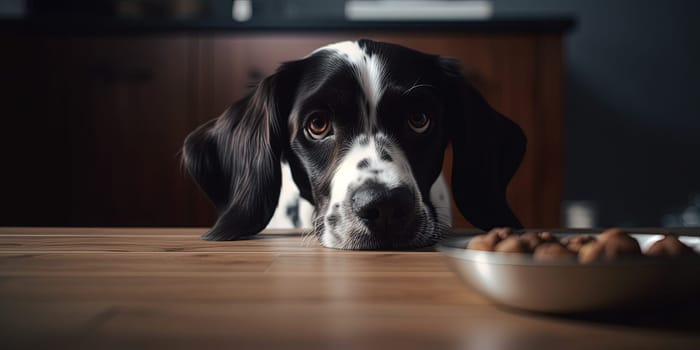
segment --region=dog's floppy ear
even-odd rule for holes
[[[287,64],[261,82],[252,94],[229,107],[222,115],[202,125],[186,138],[183,150],[183,159],[186,169],[212,201],[218,211],[218,219],[212,228],[202,238],[209,240],[232,240],[258,233],[269,223],[277,204],[281,186],[280,157],[286,146],[287,134],[286,112],[296,85],[295,73],[297,69]]]
[[[474,226],[486,230],[499,226],[522,227],[521,223],[513,213],[506,200],[506,187],[519,166],[525,153],[526,139],[520,127],[512,121],[494,110],[462,75],[458,63],[452,59],[438,58],[446,79],[448,93],[446,115],[448,131],[453,147],[453,159],[452,188],[454,199],[460,211]]]

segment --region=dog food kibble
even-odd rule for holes
[[[603,260],[604,252],[605,254],[604,245],[599,241],[593,241],[581,246],[578,252],[578,261],[583,264],[587,264]]]
[[[539,232],[532,231],[524,233],[520,236],[521,241],[526,244],[530,252],[534,252],[534,251],[540,244],[545,243],[551,243],[558,242],[555,236],[554,236],[549,232]]]
[[[487,235],[479,235],[474,237],[468,242],[467,249],[486,251],[493,251],[494,247],[494,245],[489,243],[487,240]]]
[[[492,234],[496,236],[500,239],[502,240],[514,234],[514,231],[509,227],[504,227],[500,228],[495,228],[491,230],[490,230],[488,234]]]
[[[597,239],[602,242],[606,241],[611,238],[622,236],[628,236],[628,234],[624,231],[620,229],[616,228],[612,228],[604,231],[602,233],[598,235]]]
[[[646,251],[646,255],[657,257],[674,257],[690,255],[696,255],[697,253],[691,248],[680,241],[676,236],[670,235],[666,235],[664,238],[657,241],[650,246]]]
[[[634,238],[625,233],[612,235],[601,241],[602,244],[605,245],[605,258],[608,260],[613,260],[623,256],[638,256],[642,254],[638,241]]]
[[[627,256],[640,256],[642,253],[638,241],[621,230],[614,229],[605,231],[599,236],[597,241],[590,242],[582,246],[579,251],[579,262],[586,264],[598,261],[612,261]]]
[[[528,246],[529,251],[534,251],[537,246],[542,243],[542,241],[539,237],[538,233],[536,232],[526,232],[520,236],[520,240]]]
[[[538,261],[547,262],[559,261],[567,259],[575,260],[576,254],[567,249],[565,246],[558,242],[548,242],[540,245],[535,249],[534,253],[533,258]]]
[[[501,236],[495,231],[490,231],[485,235],[484,239],[486,243],[488,243],[493,249],[501,240]]]
[[[527,243],[526,243],[520,239],[522,238],[517,235],[511,235],[500,242],[495,246],[495,251],[499,252],[516,253],[528,253],[532,252]]]
[[[596,238],[590,235],[582,235],[578,236],[567,237],[562,239],[562,243],[570,250],[575,253],[579,253],[581,247],[591,242],[595,242]]]
[[[549,232],[545,232],[547,231],[538,233],[538,236],[542,242],[547,243],[551,243],[558,242],[557,238],[552,234]]]
[[[470,240],[467,249],[508,253],[532,253],[534,260],[544,262],[577,261],[582,264],[614,261],[622,258],[639,256],[670,257],[693,255],[699,255],[694,249],[681,242],[676,236],[668,235],[653,244],[643,253],[637,240],[622,229],[609,229],[596,236],[588,235],[568,236],[560,240],[549,232],[537,232],[533,231],[520,234],[509,228],[494,228],[487,233],[475,237]]]
[[[468,244],[467,249],[470,249],[486,251],[493,251],[498,244],[503,240],[508,237],[514,235],[512,228],[506,228],[495,228],[491,230],[485,234],[476,236],[471,239]]]

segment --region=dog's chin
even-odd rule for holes
[[[380,233],[370,231],[367,227],[359,225],[353,225],[354,227],[348,230],[325,230],[321,233],[319,238],[321,245],[327,248],[347,250],[408,250],[424,248],[434,245],[443,237],[446,227],[436,222],[421,222],[416,225],[413,225],[402,232]]]

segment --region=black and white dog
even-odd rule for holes
[[[521,162],[525,149],[525,136],[517,125],[491,108],[463,77],[455,61],[392,44],[361,40],[354,42],[342,42],[320,48],[303,59],[285,63],[272,75],[264,79],[250,95],[234,104],[220,116],[199,127],[186,138],[183,152],[185,167],[218,209],[218,221],[202,238],[210,240],[233,240],[258,233],[268,225],[278,205],[284,171],[290,173],[301,197],[313,205],[312,231],[325,247],[348,249],[397,249],[421,247],[434,244],[450,226],[449,198],[441,172],[445,147],[451,141],[454,151],[452,193],[459,209],[472,224],[483,229],[499,226],[521,226],[506,202],[506,186]]]

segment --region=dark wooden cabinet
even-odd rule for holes
[[[28,40],[25,36],[0,35],[0,41],[3,47],[0,57],[0,99],[2,103],[0,140],[0,225],[69,225],[70,199],[70,169],[68,125],[69,117],[65,111],[65,78],[62,70],[63,64],[60,57],[62,50],[60,43],[53,40],[42,39]]]
[[[6,77],[1,86],[8,112],[3,130],[3,158],[13,160],[4,170],[2,189],[5,199],[0,225],[151,226],[208,226],[214,221],[213,208],[186,176],[179,163],[178,151],[187,133],[203,122],[220,114],[227,106],[248,93],[255,82],[273,71],[281,62],[299,58],[328,43],[365,37],[402,44],[422,51],[454,57],[462,62],[465,72],[494,107],[521,125],[528,138],[528,149],[523,164],[510,185],[508,195],[516,213],[527,227],[558,226],[563,175],[562,74],[561,34],[548,32],[384,32],[376,34],[348,32],[250,33],[224,33],[161,35],[58,36],[49,38],[8,36],[5,40],[13,51],[0,59],[1,68]],[[450,175],[451,153],[448,149],[445,162],[446,176]],[[454,223],[461,227],[469,224],[457,214]]]
[[[196,92],[192,84],[197,75],[191,62],[194,42],[190,37],[140,38],[116,37],[107,39],[102,38],[72,39],[68,41],[71,58],[65,67],[71,90],[67,97],[67,110],[69,121],[71,187],[70,222],[82,225],[99,226],[107,223],[114,225],[154,225],[159,226],[191,224],[191,198],[184,197],[191,189],[179,166],[178,150],[194,121],[189,119],[195,112],[190,99]]]
[[[185,175],[180,165],[179,150],[184,138],[196,123],[193,99],[197,93],[196,86],[197,72],[193,62],[196,52],[196,41],[190,37],[109,36],[105,37],[78,37],[26,38],[15,43],[13,63],[7,57],[3,67],[22,71],[23,80],[3,81],[2,90],[18,96],[7,99],[5,106],[13,114],[5,117],[2,155],[16,160],[4,169],[13,171],[3,175],[4,208],[0,225],[154,226],[195,225],[195,187]],[[16,82],[27,85],[16,91]]]

